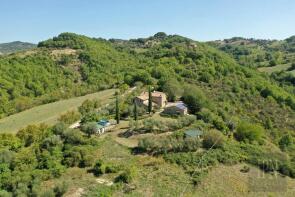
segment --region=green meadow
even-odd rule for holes
[[[0,119],[0,132],[11,132],[15,133],[20,129],[28,125],[32,124],[36,124],[45,123],[49,125],[56,123],[61,114],[65,113],[69,111],[77,109],[85,100],[90,99],[98,99],[102,101],[102,103],[107,103],[111,99],[115,92],[114,88],[109,90],[101,91],[83,96],[55,102],[43,105],[38,106],[22,112]]]

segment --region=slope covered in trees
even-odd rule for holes
[[[188,107],[191,115],[173,119],[153,118],[151,113],[148,118],[144,118],[145,113],[143,109],[138,108],[138,122],[130,121],[129,132],[154,132],[153,138],[143,138],[131,153],[143,152],[151,156],[155,154],[162,158],[162,163],[179,165],[194,184],[199,184],[208,169],[219,164],[226,164],[230,165],[243,162],[257,166],[267,172],[277,171],[289,177],[295,178],[294,132],[295,128],[295,99],[290,85],[285,85],[274,78],[260,72],[251,66],[242,66],[240,61],[213,46],[176,35],[168,35],[160,33],[148,38],[128,40],[108,40],[91,38],[71,33],[64,33],[52,39],[39,43],[37,49],[31,52],[12,54],[0,58],[1,90],[0,112],[2,116],[8,115],[36,105],[100,90],[116,87],[126,91],[128,86],[148,87],[165,92],[171,101],[180,98]],[[130,149],[121,154],[125,148],[111,141],[109,137],[99,139],[93,136],[96,121],[106,116],[110,118],[119,117],[133,119],[133,98],[140,93],[139,89],[105,107],[101,106],[95,101],[86,101],[79,109],[82,116],[81,129],[73,130],[63,123],[50,127],[44,125],[27,127],[19,131],[16,136],[1,133],[0,152],[1,165],[0,188],[14,195],[22,194],[39,195],[39,188],[44,181],[61,177],[68,168],[75,167],[86,168],[98,176],[109,173],[115,175],[115,182],[123,183],[110,188],[109,192],[130,184],[138,173],[144,173],[150,169],[154,170],[161,165],[156,163],[144,165],[140,161],[145,160],[130,153]],[[199,128],[205,132],[202,141],[184,138],[184,128]],[[120,159],[115,162],[104,153],[96,154],[104,148],[110,153],[117,154]],[[56,185],[50,195],[64,193],[64,187]],[[156,135],[168,131],[172,132],[170,136]],[[132,165],[117,167],[120,161]],[[61,120],[71,118],[74,112],[64,116]],[[196,164],[201,162],[205,170],[199,169]],[[107,142],[112,145],[106,147]],[[202,147],[202,151],[195,151]]]
[[[1,57],[0,62],[1,82],[1,95],[0,112],[2,116],[14,113],[38,104],[46,103],[63,98],[80,95],[125,84],[133,86],[137,81],[169,92],[169,87],[174,87],[177,93],[184,89],[180,86],[193,86],[188,88],[199,88],[209,101],[206,107],[211,109],[222,117],[239,116],[257,121],[262,123],[270,119],[279,127],[292,128],[295,105],[294,95],[279,86],[277,82],[251,68],[241,67],[230,56],[211,47],[207,44],[198,42],[176,35],[167,36],[163,32],[149,38],[125,41],[121,40],[113,40],[95,39],[70,33],[64,33],[55,38],[39,43],[37,51],[32,54],[22,55],[17,54]]]
[[[289,92],[294,95],[295,91],[295,39],[295,35],[284,40],[265,40],[247,39],[239,37],[228,39],[216,41],[209,42],[209,44],[225,52],[234,58],[240,65],[249,67],[258,68],[259,71],[265,72],[269,74],[271,78],[279,82],[279,85]]]

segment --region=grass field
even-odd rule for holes
[[[242,167],[243,168],[244,164],[238,164],[233,166],[228,166],[220,165],[212,169],[198,187],[196,187],[195,194],[197,196],[247,196],[251,197],[260,196],[284,196],[288,197],[295,196],[295,180],[288,177],[283,177],[280,175],[276,175],[268,173],[265,173],[258,169],[258,168],[247,165],[249,168],[249,172],[245,173],[241,172]]]
[[[295,180],[289,178],[262,172],[258,168],[247,165],[249,168],[249,172],[241,172],[241,169],[247,164],[238,164],[231,166],[219,165],[210,169],[209,174],[203,178],[199,185],[194,186],[189,175],[185,173],[184,169],[179,166],[166,162],[160,157],[154,157],[147,155],[136,155],[132,154],[129,148],[118,143],[114,140],[114,136],[109,133],[104,138],[100,138],[101,142],[100,147],[93,156],[96,159],[101,159],[105,162],[123,166],[134,166],[137,170],[137,174],[131,184],[135,188],[131,191],[127,192],[125,186],[120,184],[116,184],[109,186],[97,182],[97,178],[113,182],[118,173],[106,174],[96,177],[85,169],[79,168],[69,168],[60,178],[46,182],[43,186],[47,188],[53,187],[54,183],[63,182],[67,182],[68,186],[68,191],[65,196],[67,197],[96,196],[125,196],[140,197],[163,196],[181,196],[185,197],[202,196],[234,196],[283,196],[290,197],[295,195]],[[84,195],[80,195],[78,191],[83,191]],[[106,195],[101,195],[104,193],[109,193]]]
[[[0,119],[0,132],[16,132],[20,129],[30,124],[34,124],[45,123],[51,125],[55,123],[60,116],[62,114],[68,111],[76,109],[79,106],[87,99],[100,99],[103,103],[107,103],[112,99],[116,89],[111,89],[79,97],[69,99],[60,101],[39,106],[30,109],[10,116]]]
[[[270,73],[278,71],[286,70],[292,65],[290,64],[280,64],[282,65],[278,65],[271,67],[262,67],[258,68],[259,71],[269,73],[267,74],[272,74]],[[295,74],[295,72],[293,71],[289,72]]]

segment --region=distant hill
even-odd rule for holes
[[[288,64],[294,63],[295,59],[295,36],[290,37],[284,40],[272,40],[252,39],[254,38],[249,39],[240,37],[236,37],[229,39],[213,41],[207,42],[211,45],[229,54],[240,64],[245,66],[258,67],[272,67],[277,65]]]
[[[25,42],[17,41],[13,41],[15,42],[4,43],[0,44],[0,54],[7,54],[16,52],[25,50],[33,48],[37,47],[36,46],[35,44]]]

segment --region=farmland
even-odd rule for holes
[[[107,103],[112,97],[115,91],[113,88],[109,90],[101,91],[96,93],[90,94],[83,96],[60,101],[39,106],[30,109],[13,115],[7,117],[0,120],[0,132],[11,132],[15,133],[20,129],[28,125],[33,124],[45,123],[49,125],[56,123],[60,115],[68,111],[74,110],[82,104],[84,100],[91,99],[100,99],[103,103]]]

